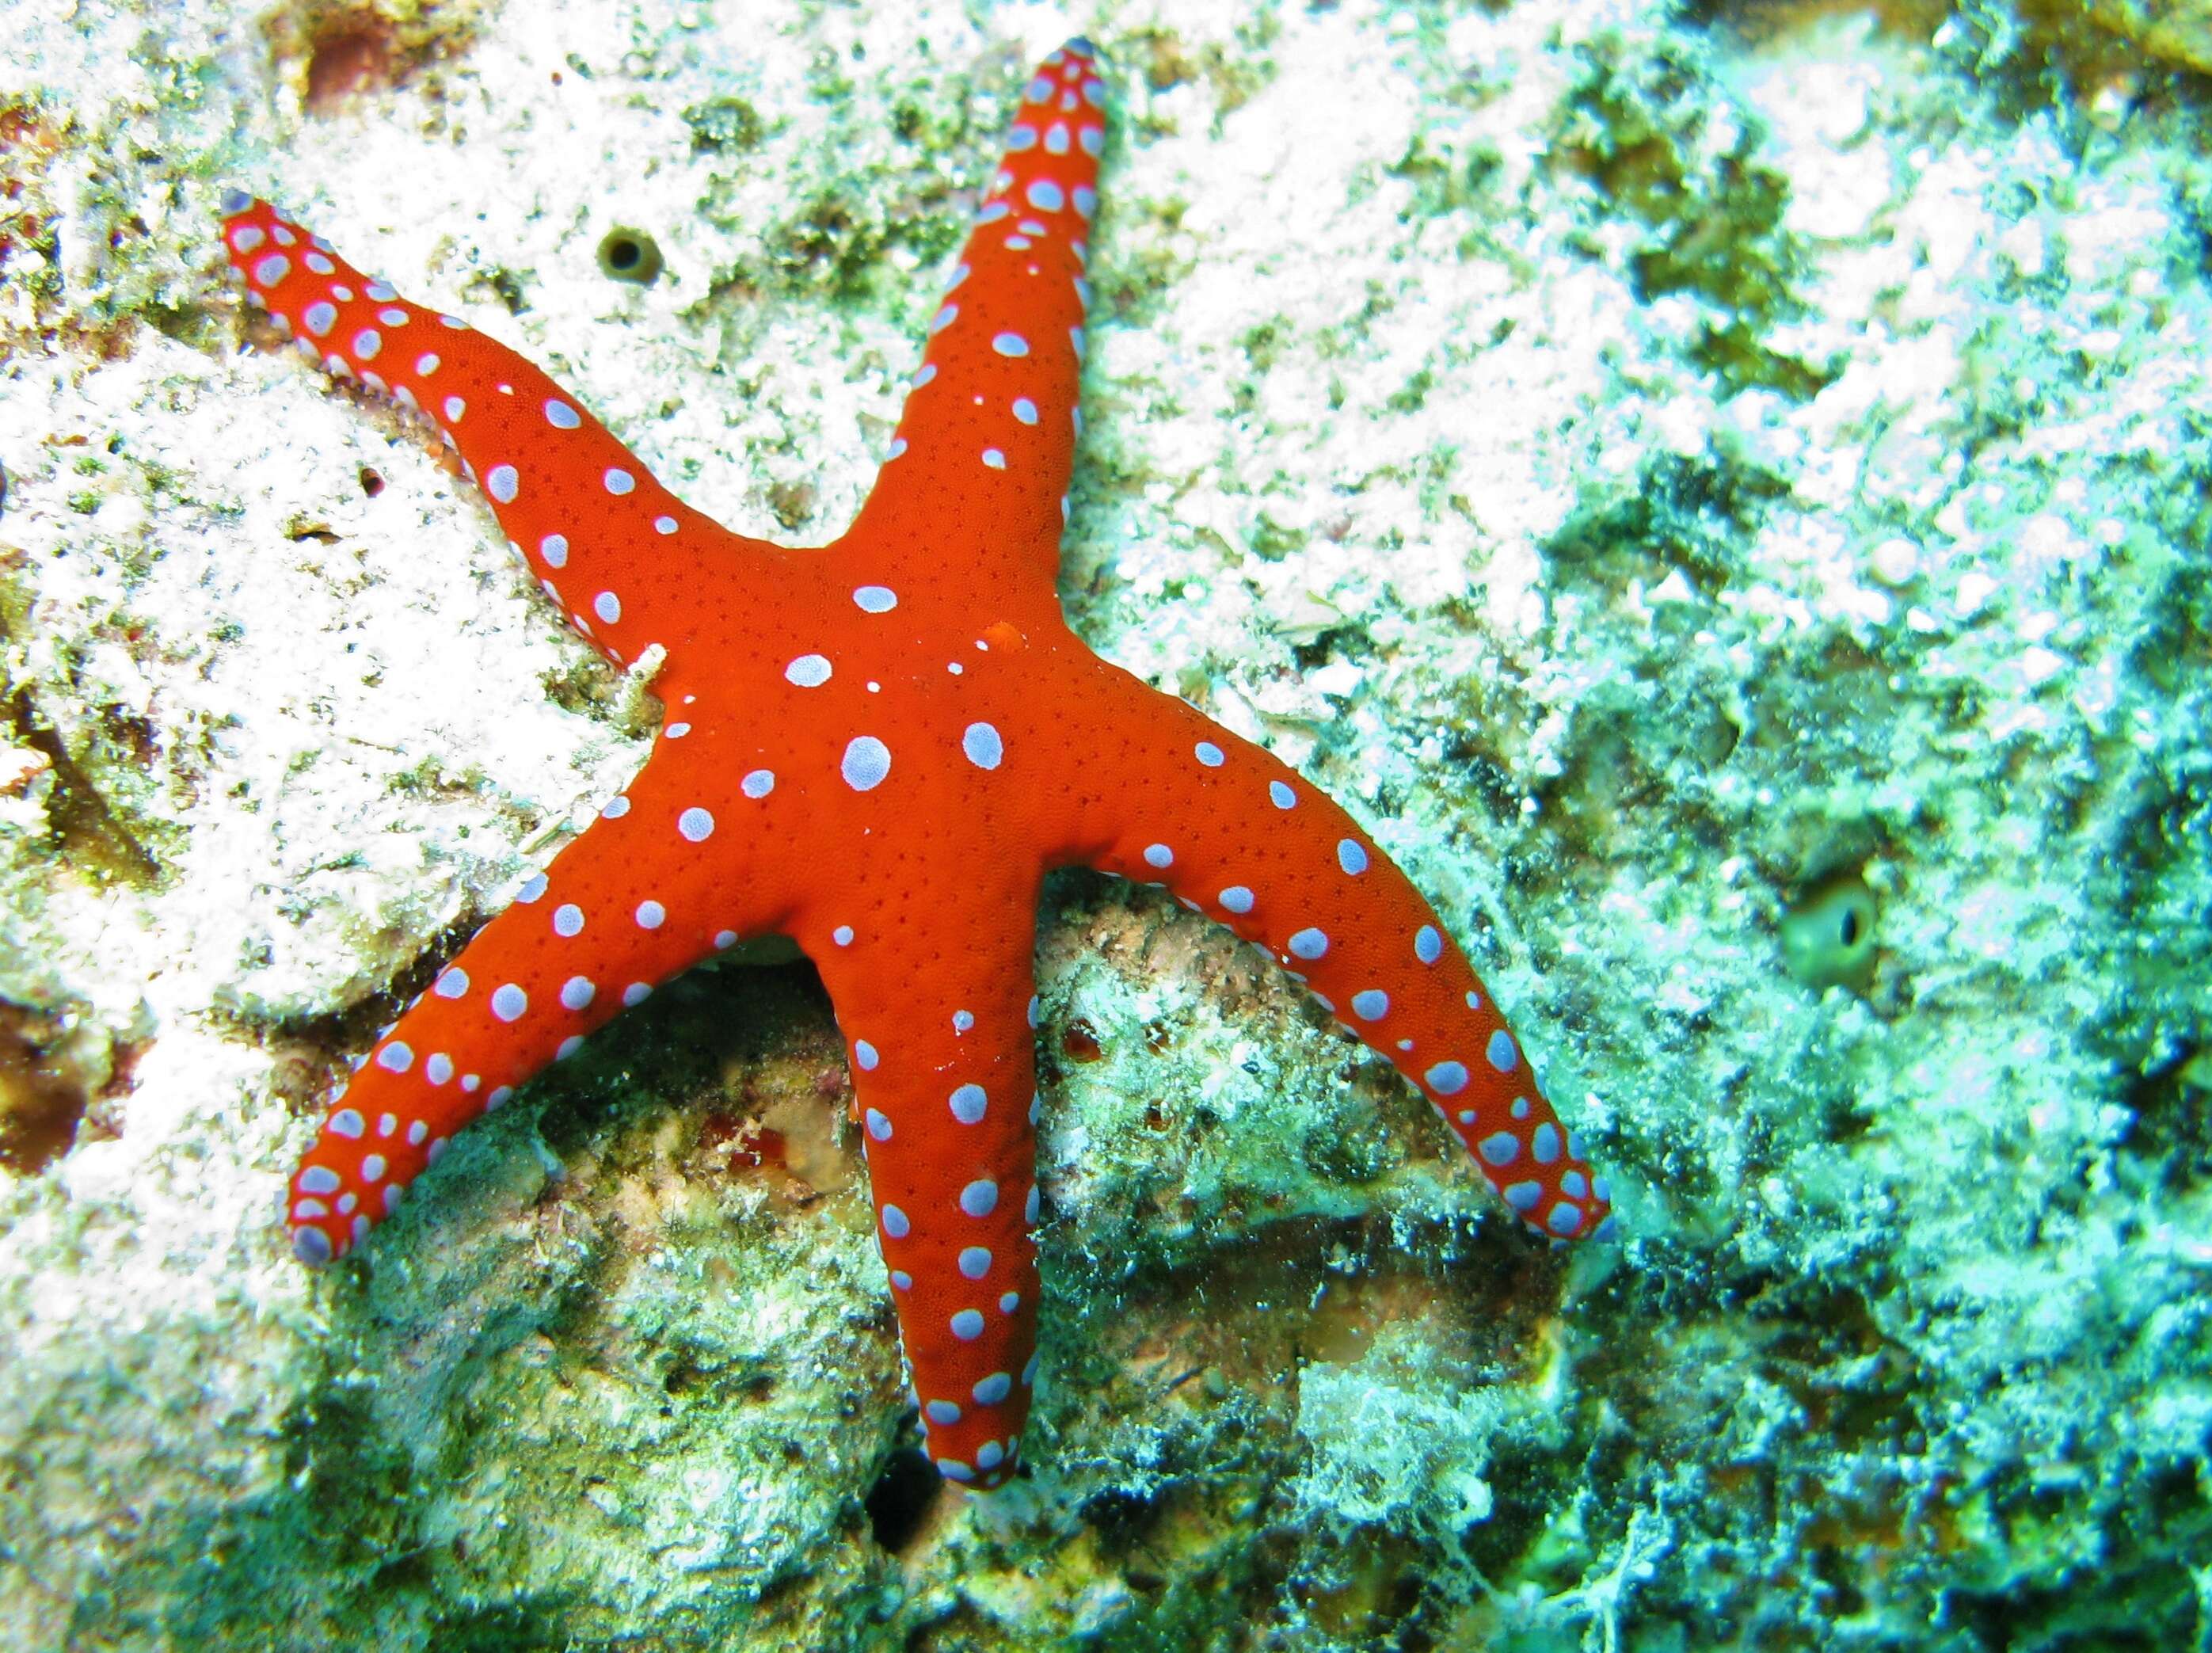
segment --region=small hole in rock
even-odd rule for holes
[[[938,1496],[942,1480],[919,1449],[905,1448],[892,1453],[867,1497],[866,1506],[875,1541],[888,1552],[897,1553],[909,1544],[920,1530],[924,1516]]]
[[[1799,892],[1784,910],[1779,927],[1784,966],[1795,978],[1817,991],[1839,986],[1863,994],[1872,983],[1878,957],[1875,937],[1879,912],[1874,892],[1856,872],[1833,874]]]
[[[662,269],[661,254],[651,237],[638,230],[618,228],[610,231],[599,244],[598,259],[601,271],[610,278],[642,286],[653,283]]]
[[[397,78],[397,64],[390,27],[379,19],[368,16],[341,22],[313,42],[307,64],[306,103],[310,113],[324,116],[353,96],[389,87]]]

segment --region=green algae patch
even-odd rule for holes
[[[0,544],[0,715],[16,744],[43,759],[39,801],[46,851],[61,868],[100,884],[154,884],[161,876],[160,848],[178,846],[181,835],[148,793],[146,780],[155,732],[120,705],[110,704],[100,715],[64,732],[42,710],[41,685],[27,673],[19,678],[11,666],[31,658],[29,630],[34,610],[30,580],[10,579],[10,565],[23,572],[25,560]],[[143,635],[142,624],[126,619],[110,628],[107,643],[133,641]],[[64,655],[51,665],[75,678],[89,661]]]
[[[1648,302],[1680,295],[1701,300],[1707,307],[1691,358],[1735,388],[1765,387],[1804,400],[1832,382],[1838,368],[1778,348],[1772,336],[1779,325],[1808,313],[1796,290],[1808,264],[1803,250],[1784,225],[1790,185],[1761,154],[1760,133],[1717,94],[1700,53],[1688,49],[1645,56],[1593,50],[1587,76],[1570,97],[1558,153],[1563,164],[1585,173],[1614,208],[1645,225],[1648,237],[1630,254],[1640,297]]]

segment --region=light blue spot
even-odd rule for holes
[[[817,653],[797,657],[786,666],[786,679],[796,686],[805,688],[817,687],[830,680],[833,673],[832,664],[823,656]]]
[[[1197,760],[1204,766],[1210,768],[1219,768],[1225,761],[1225,757],[1221,748],[1209,741],[1197,743],[1194,750]]]
[[[1293,956],[1309,961],[1316,960],[1326,955],[1329,944],[1328,936],[1318,928],[1308,927],[1296,933],[1289,939],[1288,950]]]
[[[873,736],[859,736],[849,742],[841,762],[841,774],[848,785],[858,792],[868,792],[883,782],[891,768],[891,756],[884,743]]]
[[[987,1109],[987,1095],[981,1085],[969,1083],[960,1085],[950,1095],[949,1104],[954,1117],[963,1124],[975,1125],[984,1118]]]
[[[855,604],[864,611],[873,615],[886,612],[896,606],[897,597],[890,588],[878,585],[865,585],[855,589],[853,594]]]
[[[1538,1164],[1549,1164],[1559,1158],[1563,1146],[1561,1133],[1553,1123],[1547,1121],[1537,1127],[1531,1138],[1532,1154]]]
[[[580,416],[574,407],[557,398],[552,398],[546,401],[544,410],[549,424],[560,429],[575,429],[580,425]]]
[[[1463,1064],[1455,1060],[1448,1060],[1431,1067],[1424,1076],[1427,1084],[1439,1094],[1448,1096],[1455,1094],[1466,1087],[1469,1077],[1468,1070]]]
[[[910,1231],[911,1225],[907,1214],[896,1204],[886,1204],[882,1207],[881,1223],[886,1235],[894,1239],[905,1238]]]
[[[1295,793],[1290,786],[1279,781],[1270,781],[1269,789],[1270,799],[1278,809],[1287,810],[1294,806],[1296,800]]]
[[[1223,890],[1218,896],[1219,903],[1228,911],[1240,915],[1249,914],[1255,904],[1255,894],[1249,888],[1240,885],[1232,885]]]
[[[1352,1007],[1363,1020],[1372,1021],[1378,1020],[1388,1012],[1389,1003],[1387,993],[1378,989],[1366,989],[1354,994],[1351,1000]]]
[[[996,1405],[1005,1401],[1011,1391],[1012,1379],[1007,1372],[1000,1371],[992,1373],[974,1385],[971,1392],[977,1403],[984,1405]]]
[[[1370,864],[1370,859],[1363,846],[1349,837],[1340,840],[1337,851],[1340,866],[1347,875],[1356,876],[1364,872]]]
[[[1517,1054],[1511,1036],[1501,1028],[1492,1033],[1485,1053],[1491,1066],[1500,1073],[1511,1072],[1516,1065]]]
[[[1442,955],[1443,941],[1440,933],[1432,926],[1424,925],[1418,931],[1415,938],[1414,949],[1418,960],[1425,965],[1433,965]]]
[[[976,722],[969,726],[963,732],[962,744],[963,752],[971,763],[986,770],[995,769],[1002,761],[1004,753],[1003,740],[994,727],[987,722]]]
[[[954,1314],[950,1320],[950,1328],[956,1338],[964,1341],[972,1341],[981,1337],[984,1329],[984,1320],[981,1311],[972,1309],[966,1309]]]
[[[1510,1164],[1517,1158],[1520,1146],[1518,1139],[1510,1132],[1501,1131],[1482,1139],[1478,1146],[1478,1152],[1484,1161],[1493,1167],[1502,1167]]]
[[[963,1277],[971,1280],[981,1280],[988,1273],[993,1261],[992,1254],[987,1248],[974,1246],[963,1249],[958,1255],[957,1267]]]
[[[978,1218],[987,1216],[996,1207],[999,1189],[994,1181],[983,1177],[970,1182],[963,1188],[958,1198],[959,1208],[969,1217]]]

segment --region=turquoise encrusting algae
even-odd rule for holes
[[[0,1170],[0,1641],[28,1646],[2168,1647],[2203,1639],[2212,1249],[2212,317],[2203,5],[1696,5],[1553,0],[1477,9],[1223,4],[1057,15],[908,6],[29,9],[0,95],[0,1114],[68,1104]],[[917,1502],[836,1033],[805,966],[715,973],[664,996],[456,1150],[358,1274],[312,1284],[283,1258],[276,1202],[322,1079],[639,757],[624,686],[564,639],[428,455],[239,338],[209,229],[226,183],[374,236],[395,277],[561,366],[624,437],[738,526],[827,538],[858,503],[939,270],[1028,58],[1079,27],[1112,58],[1124,136],[1107,159],[1091,396],[1063,590],[1085,636],[1349,795],[1465,932],[1626,1194],[1617,1253],[1547,1255],[1498,1221],[1419,1104],[1229,939],[1152,892],[1070,880],[1042,936],[1048,1336],[1028,1478],[992,1507]],[[1871,895],[1875,951],[1842,986],[1792,974],[1785,927],[1843,874]],[[650,287],[608,279],[598,251],[615,229],[649,235],[665,263]]]

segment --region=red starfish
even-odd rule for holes
[[[453,960],[339,1092],[292,1184],[289,1212],[296,1255],[316,1265],[354,1249],[459,1129],[628,1006],[740,936],[787,934],[816,961],[848,1038],[879,1237],[933,1459],[948,1479],[989,1488],[1011,1474],[1035,1381],[1034,909],[1044,872],[1075,863],[1161,884],[1273,954],[1425,1093],[1522,1219],[1552,1237],[1607,1232],[1607,1193],[1559,1126],[1489,994],[1410,883],[1346,812],[1278,760],[1092,654],[1063,622],[1054,589],[1075,439],[1089,226],[1105,119],[1092,48],[1075,40],[1038,67],[946,296],[880,478],[850,531],[830,547],[794,550],[733,534],[682,504],[568,394],[513,351],[362,277],[260,200],[227,201],[224,240],[252,295],[316,358],[431,418],[489,498],[502,528],[573,624],[618,665],[661,649],[662,742],[629,788]]]

